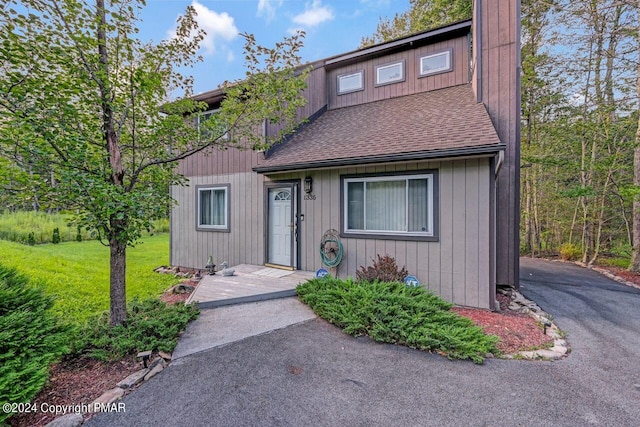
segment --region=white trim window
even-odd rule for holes
[[[201,187],[197,188],[197,199],[198,205],[197,214],[197,227],[202,229],[221,230],[228,230],[229,186],[212,186],[210,187]]]
[[[450,71],[452,70],[451,55],[452,57],[452,49],[443,51],[420,57],[419,63],[420,65],[420,76],[425,76]]]
[[[376,86],[378,86],[400,82],[405,80],[404,65],[404,61],[398,61],[398,62],[382,65],[376,67]]]
[[[405,236],[434,237],[434,181],[433,174],[428,174],[345,178],[343,182],[344,208],[344,234],[400,235]]]
[[[207,138],[212,138],[216,136],[216,134],[225,129],[202,129],[202,124],[211,119],[217,114],[219,113],[219,108],[205,111],[198,114],[196,118],[196,122],[198,131],[198,136],[201,141]],[[223,140],[228,140],[230,135],[226,132],[219,138]]]
[[[342,75],[337,76],[337,90],[339,95],[353,92],[363,90],[364,88],[364,70],[360,70],[360,71],[353,73]]]

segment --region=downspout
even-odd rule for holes
[[[504,151],[500,150],[496,156],[495,175],[496,179],[498,175],[504,162],[504,156],[505,158]]]

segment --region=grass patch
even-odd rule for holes
[[[199,311],[196,305],[175,304],[170,306],[156,299],[148,299],[142,302],[136,299],[129,304],[127,310],[127,320],[125,324],[113,327],[109,325],[109,317],[107,313],[89,320],[82,330],[81,338],[77,345],[76,352],[80,351],[94,358],[102,360],[115,360],[142,351],[151,350],[171,353],[175,349],[180,332],[184,330],[189,322],[197,318]]]
[[[602,256],[597,259],[596,264],[603,266],[614,267],[625,269],[629,268],[630,262],[630,258],[628,257],[619,256],[605,257]]]
[[[0,258],[5,265],[15,268],[43,288],[45,292],[55,298],[53,310],[72,324],[81,325],[90,317],[101,313],[109,308],[109,249],[96,241],[76,242],[66,242],[56,245],[50,244],[34,246],[27,246],[0,240]],[[168,233],[145,237],[135,248],[129,248],[127,254],[127,301],[137,298],[142,300],[160,295],[162,291],[180,281],[171,275],[156,274],[153,269],[158,266],[168,264],[169,250],[169,238]]]
[[[347,333],[355,336],[366,335],[379,342],[399,344],[422,350],[435,351],[453,359],[469,359],[476,363],[482,363],[487,353],[499,353],[495,345],[498,338],[484,334],[481,328],[474,325],[472,321],[450,311],[451,304],[419,287],[408,287],[401,283],[389,283],[381,282],[369,283],[329,278],[311,280],[297,287],[297,292],[300,299],[311,307],[319,316],[343,329]]]
[[[0,239],[26,244],[29,242],[29,236],[32,232],[35,244],[43,244],[52,242],[55,228],[59,230],[60,241],[65,242],[71,242],[75,241],[78,233],[77,227],[69,225],[72,218],[72,214],[60,213],[53,213],[49,214],[44,212],[25,211],[21,212],[7,213],[0,214]],[[154,233],[164,233],[169,231],[169,219],[154,221]],[[92,240],[93,236],[87,231],[81,228],[80,232],[82,240]]]

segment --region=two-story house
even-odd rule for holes
[[[477,0],[472,19],[314,62],[305,93],[308,102],[302,114],[310,119],[295,135],[263,152],[230,149],[209,155],[199,154],[183,161],[179,168],[191,185],[171,188],[177,204],[171,215],[171,264],[202,269],[209,255],[234,265],[243,263],[313,271],[323,266],[319,251],[321,237],[328,229],[338,230],[344,256],[335,273],[340,277],[354,276],[359,266],[370,265],[377,254],[394,256],[399,266],[405,266],[423,285],[448,300],[463,305],[494,309],[496,284],[518,284],[519,62],[519,0]],[[218,89],[196,97],[216,109],[225,95]],[[274,131],[265,123],[264,133]]]

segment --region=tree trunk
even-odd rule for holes
[[[110,321],[111,325],[121,325],[126,319],[126,243],[124,243],[116,237],[111,237],[109,244],[110,246]]]

